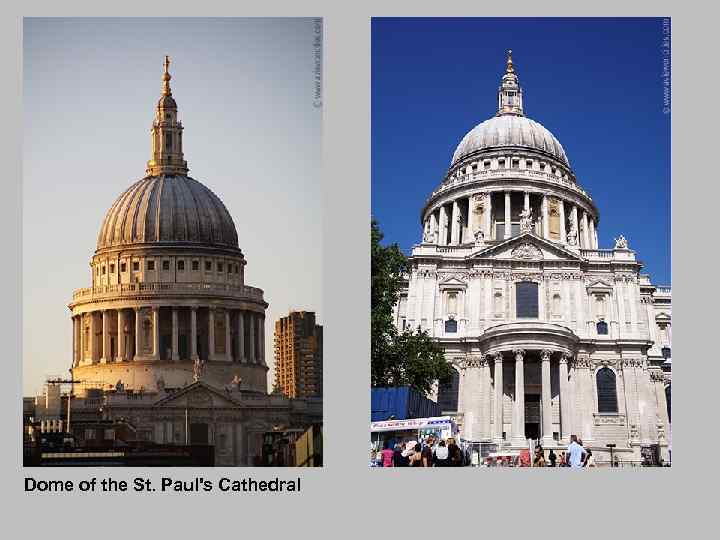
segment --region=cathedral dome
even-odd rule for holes
[[[479,124],[464,136],[454,153],[452,160],[453,166],[464,158],[481,150],[490,150],[505,147],[523,147],[542,152],[551,156],[569,166],[569,162],[562,146],[555,136],[541,124],[523,116],[506,114],[494,117]]]
[[[106,214],[98,236],[97,248],[101,249],[132,244],[159,243],[192,243],[227,248],[238,248],[238,240],[235,225],[228,211],[220,199],[209,189],[201,183],[185,175],[164,175],[148,176],[135,183],[119,196]]]

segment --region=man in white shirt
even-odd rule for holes
[[[568,447],[567,450],[569,466],[579,468],[583,466],[584,456],[588,453],[577,441],[577,435],[571,435],[571,442]]]

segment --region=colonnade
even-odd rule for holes
[[[525,363],[526,351],[522,349],[515,349],[511,351],[495,352],[489,355],[480,354],[461,364],[462,373],[461,402],[458,407],[465,410],[465,433],[475,440],[491,439],[500,444],[506,439],[503,435],[506,421],[504,410],[504,393],[503,368],[507,352],[511,354],[515,373],[512,405],[510,442],[514,446],[526,446],[525,421]],[[568,368],[570,357],[567,353],[555,353],[549,350],[541,350],[540,354],[541,370],[541,424],[542,444],[548,446],[553,444],[552,398],[551,389],[551,363],[554,355],[558,354],[560,418],[560,441],[567,441],[573,428],[572,417],[573,410]],[[493,423],[491,431],[491,400],[494,396],[495,405],[492,417]],[[493,373],[491,379],[490,364],[491,359],[493,364]]]
[[[265,314],[253,311],[218,308],[211,306],[154,306],[99,310],[73,316],[73,366],[102,363],[145,360],[157,361],[162,360],[176,361],[197,359],[265,365]]]
[[[531,209],[531,197],[540,199],[540,212],[533,208],[533,230],[540,236],[547,239],[588,249],[598,249],[596,221],[585,209],[573,203],[539,192],[505,190],[481,193],[459,198],[438,207],[427,218],[424,225],[426,242],[441,245],[460,245],[474,242],[473,232],[477,230],[483,230],[485,240],[501,240],[511,238],[513,234],[512,193],[523,193],[523,210],[527,211]],[[493,199],[504,196],[504,226],[501,232],[495,230],[494,224],[501,219],[494,218]],[[559,221],[559,227],[551,233],[551,215]]]

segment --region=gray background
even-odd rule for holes
[[[2,291],[5,302],[2,325],[4,352],[2,414],[9,432],[3,451],[3,515],[10,515],[3,528],[33,538],[44,532],[63,539],[88,534],[124,539],[130,533],[141,535],[178,533],[179,539],[217,534],[299,537],[439,537],[481,536],[588,538],[673,538],[682,535],[713,536],[716,498],[712,476],[716,468],[717,436],[714,401],[718,378],[717,352],[709,337],[716,333],[716,288],[712,271],[718,263],[714,221],[718,189],[714,170],[717,116],[714,100],[718,81],[714,58],[717,15],[689,3],[653,2],[607,2],[582,8],[577,2],[535,3],[518,1],[500,6],[471,1],[425,7],[416,2],[346,4],[327,2],[288,3],[286,8],[269,4],[219,9],[212,4],[186,11],[178,3],[170,3],[172,14],[321,15],[325,17],[325,102],[323,130],[325,329],[325,469],[279,472],[283,477],[304,476],[302,496],[232,496],[223,494],[174,496],[97,495],[45,496],[24,495],[17,432],[20,418],[21,314],[21,79],[20,18],[3,17],[1,30],[3,65],[4,80],[2,105],[4,188],[0,218],[5,235]],[[674,359],[674,467],[669,470],[578,471],[518,470],[371,471],[366,467],[368,439],[369,321],[369,19],[369,15],[632,15],[673,16],[673,119]],[[175,470],[169,471],[176,478],[235,476],[270,477],[276,470]],[[159,4],[127,2],[123,4],[124,14],[167,15]],[[42,470],[43,478],[86,478],[98,470]],[[66,2],[61,15],[99,13],[96,4]],[[128,478],[143,473],[139,470],[105,469],[99,473]],[[149,473],[157,479],[166,471],[154,470]]]

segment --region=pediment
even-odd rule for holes
[[[449,276],[439,282],[440,288],[463,288],[467,287],[467,282],[464,280],[456,276]]]
[[[566,260],[581,261],[582,259],[575,253],[549,241],[539,237],[533,233],[524,233],[497,244],[490,246],[474,254],[474,257],[483,258],[538,261],[545,260]]]
[[[236,407],[240,405],[226,393],[204,383],[200,381],[192,384],[156,402],[155,406],[160,407],[179,407],[197,409],[208,409],[215,408]]]
[[[594,292],[603,292],[607,293],[612,292],[613,286],[603,280],[594,280],[591,284],[587,286],[586,290],[591,293]]]

